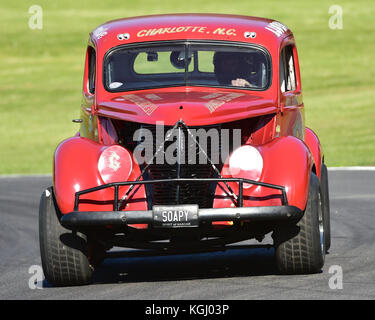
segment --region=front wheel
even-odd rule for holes
[[[40,248],[43,271],[47,281],[53,285],[58,286],[67,286],[82,285],[90,283],[93,271],[93,269],[90,265],[88,257],[86,236],[80,233],[71,231],[63,227],[60,223],[59,218],[60,214],[57,206],[52,187],[45,189],[41,197],[39,212],[39,232]]]
[[[299,274],[316,273],[320,272],[324,262],[325,254],[324,227],[321,194],[319,180],[315,174],[311,173],[308,198],[306,208],[303,216],[299,222],[295,225],[285,225],[276,230],[273,235],[275,243],[275,252],[276,262],[279,272],[283,274]]]

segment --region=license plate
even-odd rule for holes
[[[159,228],[173,228],[194,227],[198,227],[198,205],[178,205],[176,206],[153,206],[153,217],[154,227]]]

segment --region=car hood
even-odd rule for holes
[[[101,116],[141,123],[154,124],[162,122],[166,125],[172,125],[182,119],[188,126],[197,126],[208,125],[233,121],[251,117],[274,113],[276,112],[276,101],[272,99],[266,98],[254,91],[236,90],[201,90],[201,88],[187,89],[181,89],[172,88],[169,90],[151,90],[128,93],[121,93],[112,96],[110,100],[98,102],[97,113]]]

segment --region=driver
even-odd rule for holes
[[[246,64],[241,63],[242,61],[240,54],[231,52],[216,52],[213,59],[214,69],[215,74],[219,83],[223,85],[229,85],[243,87],[254,87],[250,82],[245,79],[246,70],[247,68]]]

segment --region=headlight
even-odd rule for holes
[[[250,180],[259,181],[263,168],[263,159],[259,151],[254,147],[249,145],[245,145],[240,147],[233,152],[229,160],[229,171],[232,177],[250,179]],[[244,183],[244,188],[248,188],[252,185]]]
[[[102,178],[105,183],[117,182],[126,181],[129,177],[132,170],[132,159],[130,153],[126,149],[122,147],[117,145],[113,145],[105,149],[101,154],[98,163],[98,170]]]

